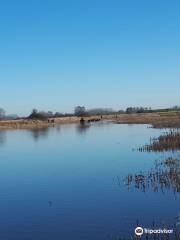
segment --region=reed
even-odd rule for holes
[[[178,158],[174,158],[170,157],[162,161],[157,161],[155,164],[155,168],[150,170],[151,171],[136,173],[138,174],[129,174],[124,180],[126,187],[127,185],[129,190],[132,187],[141,191],[144,192],[151,190],[154,192],[160,192],[165,193],[166,190],[172,191],[175,195],[175,193],[180,193],[180,159]]]
[[[150,144],[146,144],[145,146],[138,148],[139,151],[144,152],[156,152],[171,151],[175,151],[180,150],[180,131],[178,130],[172,130],[168,132],[166,132],[158,137],[159,138],[150,138]]]

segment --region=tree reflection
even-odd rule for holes
[[[56,131],[59,132],[61,131],[61,125],[59,124],[58,123],[55,127]]]
[[[6,132],[4,131],[0,131],[0,146],[4,145],[4,144],[6,141]]]
[[[78,125],[77,125],[76,129],[78,134],[85,134],[89,128],[90,126],[91,125],[86,123],[82,123]]]
[[[36,141],[37,141],[41,138],[47,138],[49,133],[49,128],[47,127],[43,127],[45,128],[37,128],[29,129],[28,132],[29,130],[35,142]]]

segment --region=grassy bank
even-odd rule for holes
[[[143,113],[123,114],[103,115],[101,120],[106,121],[111,121],[118,124],[149,124],[156,128],[179,128],[180,126],[180,112],[173,111],[171,112],[165,112],[147,113]],[[12,120],[0,121],[0,129],[8,129],[35,128],[48,127],[53,125],[60,124],[79,123],[81,117],[77,117],[73,116],[71,117],[67,117],[51,118],[48,122],[48,120],[43,121],[41,120],[34,120],[26,119]],[[90,116],[88,117],[84,117],[84,120],[87,121],[90,119],[96,118],[100,118],[100,116]]]
[[[82,117],[78,117],[74,116],[72,117],[66,117],[52,118],[45,120],[40,120],[24,119],[12,120],[8,120],[0,121],[0,130],[7,129],[20,129],[39,128],[50,127],[61,124],[66,124],[79,123],[81,118]],[[100,119],[100,117],[96,116],[92,116],[90,117],[84,117],[84,120],[88,122],[88,120],[93,119]]]
[[[180,112],[173,111],[171,112],[166,112],[148,113],[130,114],[125,114],[117,115],[115,119],[113,120],[115,123],[124,124],[122,123],[131,124],[149,124],[156,128],[179,128],[180,126]]]

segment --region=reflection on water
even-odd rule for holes
[[[0,131],[0,146],[4,145],[4,144],[6,141],[6,131]]]
[[[38,141],[38,140],[43,138],[47,138],[49,133],[49,128],[47,127],[43,127],[45,128],[36,128],[28,129],[28,130],[31,134],[34,140],[34,141]]]
[[[61,126],[62,125],[59,124],[55,125],[55,128],[57,132],[60,132],[61,130]]]
[[[156,129],[149,129],[141,124],[132,126],[100,123],[90,123],[86,125],[65,125],[49,128],[8,131],[0,134],[1,142],[7,141],[2,147],[0,153],[0,194],[1,198],[0,233],[0,239],[17,240],[48,239],[59,240],[82,239],[91,240],[134,239],[134,227],[141,223],[145,227],[150,227],[155,218],[155,225],[162,226],[164,222],[169,226],[176,223],[177,228],[180,224],[177,215],[179,207],[179,193],[174,197],[173,192],[179,192],[179,166],[178,157],[167,158],[154,164],[154,154],[144,153],[130,150],[143,145],[150,136],[158,136],[161,132]],[[121,179],[128,175],[132,175],[126,178],[126,184],[133,190],[129,192],[127,187],[122,185]],[[114,176],[119,175],[119,187],[114,180]],[[115,238],[122,235],[126,238]],[[155,157],[159,159],[158,152]],[[166,194],[161,194],[162,189]],[[169,152],[165,155],[171,156]]]
[[[78,125],[77,124],[76,129],[78,134],[85,134],[90,127],[90,124],[84,123],[82,123]]]

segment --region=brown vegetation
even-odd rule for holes
[[[91,116],[84,116],[85,121],[87,121],[91,122],[91,119],[99,119],[119,124],[147,124],[151,125],[156,128],[179,128],[180,126],[180,112],[176,111],[178,112],[173,111],[175,112],[171,112],[147,113],[139,113],[125,114],[119,113],[121,114],[102,115],[101,117],[97,115]],[[27,119],[9,120],[4,120],[0,121],[0,129],[8,128],[12,129],[17,128],[32,128],[42,126],[49,126],[48,118],[46,119]],[[80,119],[80,117],[72,116],[64,116],[60,117],[55,117],[50,119],[54,119],[54,124],[76,123],[79,123]]]
[[[54,126],[60,124],[64,124],[79,123],[81,118],[79,117],[73,116],[69,116],[71,117],[60,117],[43,119],[27,119],[9,120],[4,120],[0,121],[0,130],[5,129],[21,129],[38,128]],[[85,117],[83,118],[87,123],[94,122],[98,120],[99,122],[100,118],[97,116],[92,116],[90,117]]]
[[[156,128],[179,128],[180,126],[180,112],[176,111],[172,112],[168,112],[148,113],[125,114],[121,114],[111,117],[113,116],[107,116],[107,118],[111,119],[112,117],[113,122],[120,124],[149,124]]]
[[[156,161],[155,168],[147,172],[141,172],[138,174],[129,174],[126,178],[125,182],[128,187],[129,188],[133,186],[137,189],[142,191],[145,192],[148,190],[153,190],[151,191],[157,192],[161,191],[163,194],[166,190],[170,190],[175,193],[180,193],[180,159],[170,157],[168,158],[162,162],[157,162]]]
[[[151,138],[150,140],[150,144],[139,148],[138,150],[144,152],[142,151],[152,152],[150,151],[156,152],[171,151],[175,152],[174,151],[180,150],[180,132],[178,130],[174,131],[171,130],[170,132],[167,132],[161,135],[157,138]]]

